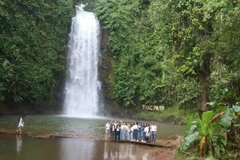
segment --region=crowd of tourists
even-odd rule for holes
[[[116,141],[127,141],[146,142],[150,142],[155,143],[156,141],[157,126],[154,122],[150,123],[130,122],[125,122],[119,121],[121,122],[113,121],[108,121],[105,126],[105,140]]]

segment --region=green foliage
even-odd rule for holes
[[[55,88],[58,81],[64,74],[64,54],[66,47],[67,30],[71,19],[72,5],[71,1],[47,1],[42,0],[34,2],[30,0],[24,1],[15,0],[13,1],[4,1],[0,3],[0,16],[1,22],[0,29],[0,78],[0,100],[20,102],[21,101],[42,102],[40,101],[52,99]]]
[[[102,0],[97,2],[95,11],[104,24],[104,27],[108,29],[109,33],[108,40],[108,45],[114,58],[113,62],[112,80],[111,84],[112,88],[112,98],[116,99],[120,104],[126,107],[137,106],[141,106],[141,104],[162,104],[163,96],[161,89],[159,86],[165,79],[165,74],[162,68],[162,61],[164,56],[161,52],[161,48],[158,47],[159,41],[158,39],[154,40],[156,35],[152,34],[153,27],[149,19],[149,12],[140,9],[147,9],[149,4],[147,1],[129,1],[125,0],[115,1],[110,1]]]
[[[95,7],[95,11],[100,19],[102,20],[104,24],[104,28],[106,28],[110,31],[109,34],[108,41],[111,48],[110,48],[113,52],[116,55],[120,54],[118,52],[122,49],[128,47],[127,45],[130,40],[130,39],[125,37],[126,33],[130,33],[129,26],[130,24],[134,23],[135,16],[139,11],[139,3],[138,1],[134,1],[122,0],[116,1],[100,0],[96,2]]]
[[[139,106],[142,104],[163,104],[170,106],[177,104],[185,108],[196,108],[198,105],[200,110],[207,110],[206,102],[217,102],[229,106],[239,101],[240,85],[238,68],[240,67],[239,55],[240,51],[239,44],[239,10],[240,4],[235,1],[219,0],[221,1],[210,0],[206,1],[202,0],[184,1],[180,0],[172,1],[167,0],[137,1],[118,0],[120,1],[97,0],[95,6],[95,11],[102,22],[104,27],[108,30],[108,46],[111,52],[113,59],[112,64],[113,68],[110,76],[112,89],[110,95],[122,106],[128,107]]]
[[[229,127],[231,121],[235,119],[232,111],[227,108],[239,102],[240,92],[239,69],[240,65],[239,56],[240,30],[239,26],[240,4],[236,1],[221,0],[217,1],[213,0],[195,0],[189,1],[177,0],[173,1],[165,0],[153,0],[148,3],[141,3],[144,1],[130,1],[122,0],[116,1],[98,0],[96,4],[96,12],[105,27],[109,31],[108,40],[108,46],[113,57],[111,74],[112,98],[119,102],[119,106],[132,107],[137,107],[143,104],[163,104],[167,106],[179,105],[186,109],[190,108],[195,111],[197,109],[203,111],[210,109],[214,111],[204,112],[201,118],[197,117],[191,125],[190,129],[186,136],[186,141],[182,144],[181,149],[184,150],[195,143],[200,144],[198,153],[202,156],[205,154],[213,154],[219,157],[221,152],[226,148],[226,137],[222,135]],[[140,113],[139,116],[150,118],[144,113]],[[224,107],[224,113],[222,116],[222,110]],[[216,117],[221,117],[221,121]]]
[[[239,120],[239,116],[237,116],[240,112],[240,107],[238,106],[233,106],[235,107],[225,109],[225,110],[219,113],[214,115],[213,111],[204,112],[201,120],[197,115],[192,122],[189,121],[188,129],[186,132],[184,140],[179,149],[181,151],[187,150],[193,143],[199,144],[199,150],[198,148],[199,154],[200,158],[201,157],[208,154],[211,155],[213,154],[216,157],[221,157],[221,152],[225,151],[227,148],[227,136],[223,136],[228,132],[231,127],[231,123],[237,121],[235,120]]]
[[[181,118],[186,114],[182,111],[179,111],[179,110],[178,106],[173,106],[175,107],[166,107],[165,106],[164,111],[160,111],[158,112],[141,110],[137,112],[135,112],[136,114],[136,118],[146,120],[160,121],[160,122],[165,119],[169,117],[169,115],[174,116],[176,118]]]
[[[160,113],[158,112],[149,112],[143,111],[139,113],[138,113],[136,118],[139,119],[146,120],[150,121],[148,120],[159,121],[161,116],[161,118],[162,118]]]
[[[213,72],[211,76],[212,78],[212,87],[211,92],[212,97],[210,97],[216,101],[216,102],[220,102],[228,106],[231,106],[236,103],[240,101],[239,96],[240,92],[239,83],[240,82],[239,71],[233,72],[228,72],[228,68],[227,70],[224,66],[219,72]],[[219,80],[216,80],[217,79]]]
[[[184,141],[181,145],[179,149],[181,150],[185,150],[189,147],[191,143],[198,139],[199,133],[200,132],[194,132],[190,134],[187,135],[189,136],[186,136]],[[196,126],[190,126],[192,127],[188,130],[190,130],[189,133],[191,130],[191,128],[194,128],[195,130]]]

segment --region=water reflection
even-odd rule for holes
[[[141,160],[139,159],[146,160],[155,160],[157,156],[157,152],[148,152],[149,147],[145,146],[141,146],[128,143],[120,143],[108,142],[104,142],[104,152],[103,159],[106,160],[118,159],[135,160]]]
[[[17,154],[19,154],[21,150],[22,146],[22,136],[20,135],[16,135],[16,150]]]
[[[91,140],[86,140],[75,138],[49,139],[38,139],[21,135],[13,136],[15,135],[6,135],[0,134],[0,160],[49,160],[110,160],[158,160],[158,150],[155,148],[147,146],[128,143],[116,142],[107,142]]]
[[[154,152],[152,147],[137,145],[129,143],[105,142],[88,140],[74,139],[70,139],[66,138],[68,139],[61,139],[60,151],[61,155],[60,154],[61,160],[65,160],[69,159],[74,160],[82,159],[93,160],[117,160],[121,159],[128,160],[156,160],[157,154],[158,154],[156,150]],[[153,150],[150,152],[147,150]]]
[[[61,156],[61,160],[67,160],[67,159],[71,160],[75,160],[80,159],[78,160],[85,159],[89,159],[87,160],[96,159],[93,157],[96,157],[95,152],[97,150],[96,145],[96,141],[91,141],[75,139],[61,139],[61,146],[60,150]]]

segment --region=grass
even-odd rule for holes
[[[178,110],[180,109],[176,106],[177,107],[170,107],[163,109],[165,110],[161,112],[159,111],[144,111],[142,110],[137,113],[136,118],[146,120],[151,120],[160,121],[172,115],[176,118],[180,118],[184,116],[184,111],[182,110]]]

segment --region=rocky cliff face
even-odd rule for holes
[[[101,26],[101,37],[100,51],[101,55],[99,61],[99,79],[101,82],[100,101],[100,103],[104,105],[102,113],[103,113],[106,115],[111,113],[111,106],[113,106],[113,101],[110,99],[111,87],[108,81],[109,81],[109,74],[110,74],[112,69],[111,60],[111,56],[109,55],[109,51],[107,43],[108,32],[105,28],[104,30]]]

